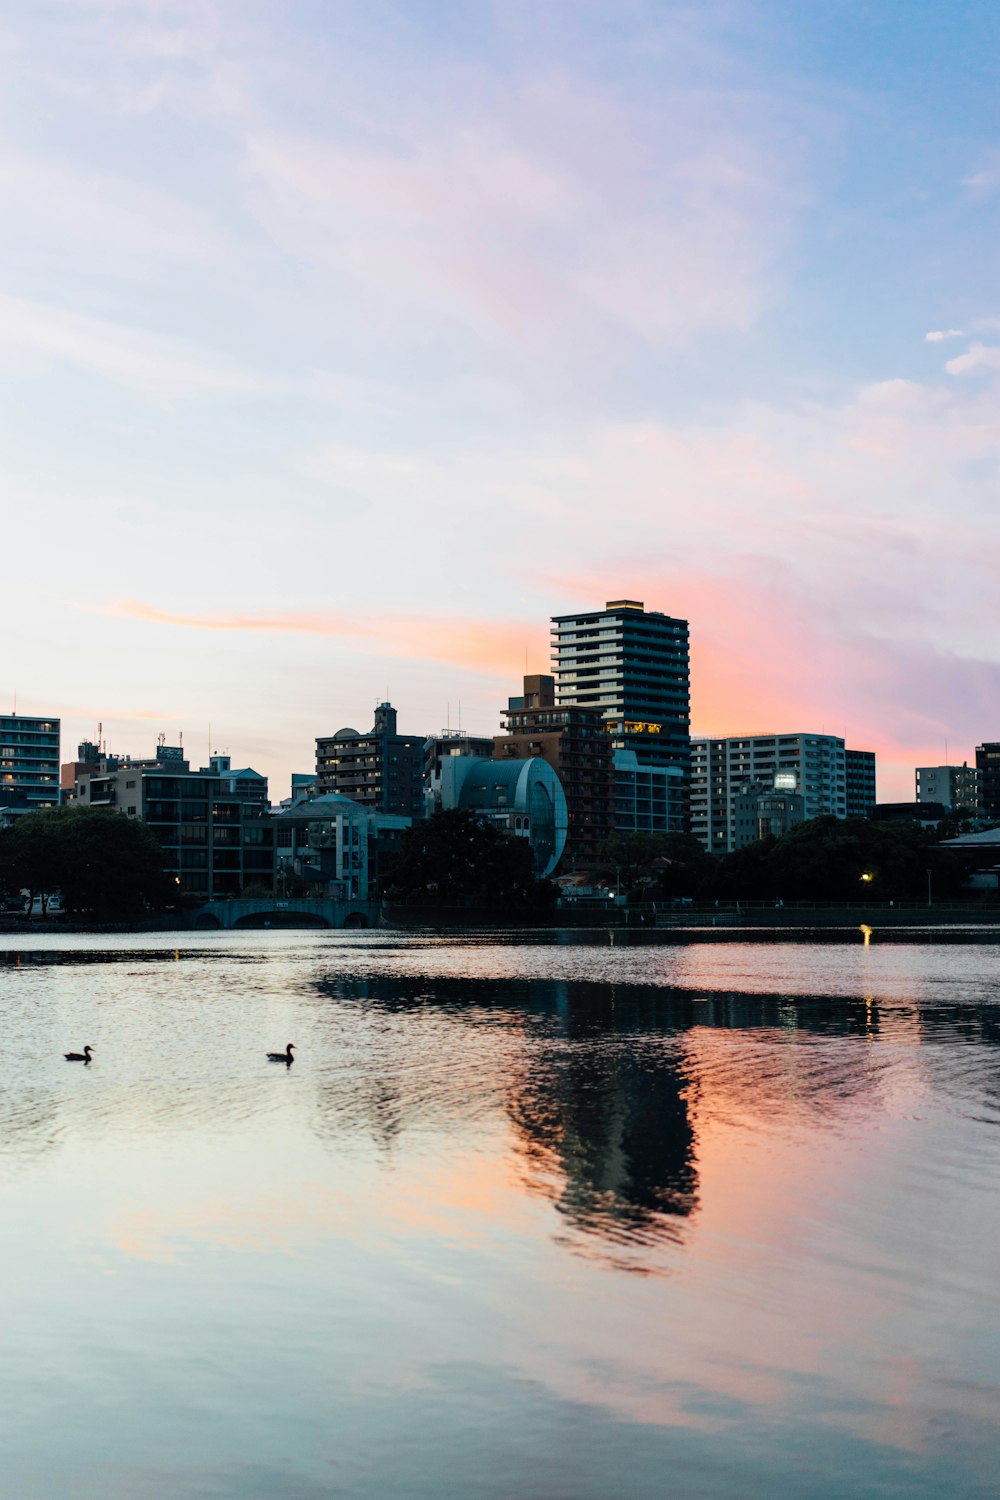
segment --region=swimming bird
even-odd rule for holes
[[[89,1044],[84,1046],[83,1052],[71,1052],[64,1054],[65,1060],[74,1061],[81,1061],[88,1065],[91,1060],[91,1054],[94,1049]]]
[[[293,1056],[294,1044],[288,1043],[285,1052],[279,1053],[269,1052],[267,1055],[269,1061],[285,1063],[289,1067],[294,1060]]]

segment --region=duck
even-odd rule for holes
[[[267,1055],[268,1061],[284,1063],[289,1067],[294,1060],[293,1054],[294,1044],[288,1043],[285,1052],[269,1052]]]
[[[72,1061],[81,1061],[86,1064],[90,1064],[93,1047],[87,1043],[84,1047],[82,1052],[71,1052],[64,1054],[65,1060]]]

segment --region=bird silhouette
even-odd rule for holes
[[[294,1044],[288,1043],[285,1052],[269,1052],[267,1055],[269,1061],[284,1063],[290,1067],[294,1060],[293,1054]]]
[[[65,1060],[72,1061],[81,1061],[88,1065],[91,1060],[91,1054],[94,1049],[89,1044],[84,1046],[83,1052],[69,1052],[64,1054]]]

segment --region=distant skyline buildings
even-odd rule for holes
[[[916,802],[924,804],[939,804],[949,811],[960,809],[974,811],[981,810],[980,772],[976,766],[970,766],[966,763],[960,766],[917,767],[915,771],[915,784]]]
[[[795,823],[826,815],[843,818],[848,814],[846,746],[841,738],[819,734],[792,733],[692,739],[691,830],[709,853],[725,854],[753,840],[753,827],[767,828],[777,820],[778,831],[785,831]],[[742,792],[753,789],[753,808],[740,799]],[[788,794],[789,800],[779,808],[774,795]],[[770,805],[756,806],[760,798],[769,799]]]
[[[0,716],[0,804],[32,811],[59,805],[60,797],[60,718],[52,716],[37,717],[30,715],[12,713]]]
[[[397,710],[387,701],[376,705],[373,728],[365,733],[346,726],[330,736],[316,738],[316,778],[319,794],[337,793],[350,798],[370,811],[419,819],[424,811],[423,766],[425,736],[420,734],[399,734]]]
[[[247,886],[273,887],[274,847],[272,825],[267,816],[268,780],[250,767],[234,768],[228,755],[212,755],[207,766],[193,770],[181,747],[160,742],[153,755],[142,760],[120,755],[101,756],[95,766],[78,755],[79,770],[74,783],[74,801],[79,807],[112,810],[148,825],[163,846],[164,868],[186,895],[207,899],[239,895]]]

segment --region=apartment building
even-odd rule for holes
[[[370,811],[405,816],[415,820],[423,816],[423,759],[425,739],[424,735],[400,735],[397,728],[397,713],[390,703],[384,702],[376,706],[373,729],[364,734],[352,728],[343,728],[331,736],[316,738],[316,781],[319,795],[335,793],[348,797]]]
[[[916,801],[921,804],[939,803],[947,812],[960,808],[976,812],[980,802],[980,771],[964,763],[960,766],[917,767],[915,771]]]
[[[844,739],[821,734],[795,733],[782,735],[747,735],[713,739],[697,737],[691,741],[691,830],[710,853],[729,853],[737,846],[734,797],[746,783],[758,783],[763,790],[796,794],[801,800],[801,821],[828,814],[842,818],[847,817],[846,757]]]
[[[510,698],[504,716],[507,733],[494,738],[494,760],[542,758],[554,769],[565,796],[568,823],[563,862],[563,869],[591,863],[613,827],[613,751],[601,709],[556,703],[554,678],[546,673],[525,676],[522,695]]]
[[[267,817],[267,779],[252,769],[233,769],[229,755],[212,755],[209,766],[193,771],[180,748],[159,744],[154,757],[141,761],[119,756],[100,764],[96,772],[85,771],[76,781],[74,799],[81,807],[112,808],[147,824],[157,834],[164,849],[164,867],[186,894],[206,899],[238,895],[249,885],[273,889],[274,867],[273,829]]]
[[[675,767],[681,772],[678,778],[658,778],[656,787],[668,800],[650,799],[647,807],[658,812],[651,831],[683,831],[687,819],[687,785],[690,769],[690,679],[688,621],[645,609],[641,600],[609,600],[603,609],[552,618],[552,653],[558,703],[598,711],[615,752],[632,752],[636,768]],[[623,781],[616,822],[619,831],[638,831],[644,820],[638,810],[642,782],[635,779],[631,760],[619,760]]]
[[[27,812],[57,806],[60,801],[60,722],[58,718],[30,716],[13,713],[0,716],[0,805]]]

